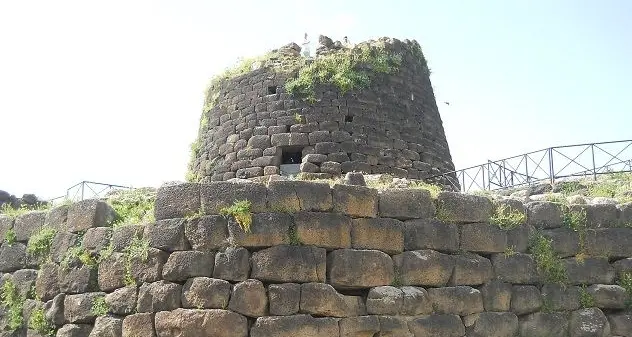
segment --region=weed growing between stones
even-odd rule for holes
[[[618,285],[625,289],[627,296],[626,304],[626,308],[631,309],[632,307],[632,272],[625,272],[620,275],[620,276],[617,282]]]
[[[296,113],[294,114],[294,118],[296,122],[296,123],[301,124],[303,123],[303,118],[300,114]]]
[[[154,216],[155,194],[144,189],[135,189],[127,191],[120,191],[109,199],[108,202],[118,214],[112,224],[114,227],[131,224],[145,224],[155,221]]]
[[[20,294],[12,278],[6,280],[1,289],[0,298],[1,304],[5,307],[6,313],[7,324],[10,331],[14,331],[20,328],[24,324],[22,314],[24,303],[26,298]]]
[[[513,229],[525,223],[526,221],[526,215],[522,212],[513,209],[507,205],[500,205],[494,209],[494,213],[490,219],[490,224],[496,225],[502,229],[507,230]]]
[[[60,268],[67,269],[69,268],[74,260],[77,260],[83,265],[93,268],[97,267],[99,261],[87,250],[79,245],[75,245],[68,250],[64,255],[60,264]],[[80,242],[80,240],[77,241]]]
[[[588,292],[585,285],[582,285],[579,289],[579,298],[580,304],[582,309],[590,308],[595,306],[595,300],[593,296]]]
[[[232,206],[225,207],[219,210],[221,215],[228,216],[233,216],[236,221],[244,231],[244,232],[249,233],[252,222],[251,203],[249,200],[240,200],[234,202]]]
[[[562,221],[563,225],[569,228],[578,233],[579,239],[579,245],[580,251],[583,251],[585,247],[585,240],[587,229],[587,222],[586,211],[583,209],[577,210],[573,210],[568,207],[563,207],[562,214]]]
[[[554,312],[553,308],[553,304],[551,299],[543,297],[542,299],[542,303],[541,312],[546,313],[550,313]]]
[[[41,261],[45,261],[49,256],[50,250],[52,246],[52,242],[54,238],[58,231],[49,227],[43,227],[39,231],[29,238],[26,250],[30,255],[36,258]]]
[[[45,336],[55,336],[56,331],[54,325],[46,319],[45,314],[43,308],[38,308],[32,311],[28,324],[29,329],[37,331],[40,335]]]
[[[529,249],[535,260],[538,271],[543,273],[548,283],[555,283],[565,285],[567,282],[568,278],[564,264],[554,251],[552,247],[552,240],[546,237],[540,233],[536,233],[530,238]]]
[[[396,270],[394,273],[393,282],[392,280],[391,286],[395,287],[399,287],[403,286],[403,281],[400,272]]]
[[[130,245],[124,250],[125,260],[125,267],[124,282],[126,286],[136,286],[136,281],[133,276],[131,271],[131,267],[134,259],[139,259],[142,263],[147,262],[149,255],[149,241],[138,236],[134,236]]]
[[[289,240],[291,245],[301,245],[303,244],[300,240],[297,232],[296,225],[291,225],[288,232]]]
[[[9,246],[13,245],[16,241],[16,235],[14,229],[9,229],[5,234],[4,240]]]
[[[566,198],[557,194],[554,194],[550,193],[545,195],[545,200],[551,202],[557,203],[565,205],[569,203],[568,202]]]
[[[109,305],[107,304],[104,296],[98,296],[100,297],[95,297],[92,302],[92,304],[91,311],[93,315],[98,316],[103,316],[107,315],[110,310]]]
[[[185,215],[185,219],[189,221],[193,220],[198,219],[205,215],[205,210],[203,204],[198,210],[197,212],[193,213],[189,213]]]
[[[504,251],[504,255],[505,257],[509,257],[514,255],[516,254],[515,247],[516,246],[510,245],[512,246],[507,246]]]
[[[442,193],[442,189],[440,186],[431,184],[421,181],[413,181],[409,184],[408,188],[415,188],[428,190],[430,194],[433,199],[436,199],[441,191]]]

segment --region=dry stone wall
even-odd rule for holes
[[[99,200],[90,200],[11,218],[0,216],[0,236],[14,231],[16,240],[0,245],[0,281],[4,292],[11,283],[25,300],[17,309],[4,303],[0,310],[0,336],[42,336],[24,325],[9,333],[16,315],[28,323],[37,312],[52,324],[57,336],[196,337],[347,337],[388,336],[393,337],[632,336],[632,313],[629,309],[632,265],[632,205],[579,205],[588,215],[584,227],[568,228],[565,207],[557,203],[508,200],[495,204],[485,197],[443,191],[434,197],[424,189],[389,189],[380,191],[360,186],[276,179],[267,185],[251,182],[182,183],[162,186],[157,193],[154,223],[107,228],[113,210]],[[27,242],[44,228],[56,228],[48,256],[39,256],[27,251]],[[498,221],[502,204],[527,217],[517,223]],[[251,206],[229,216],[221,215],[229,205],[247,199]],[[249,222],[249,232],[241,227]]]

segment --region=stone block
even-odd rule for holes
[[[494,254],[491,259],[495,274],[498,279],[507,282],[517,284],[537,284],[540,279],[535,260],[533,259],[531,255],[522,253],[517,253],[508,256],[504,254]]]
[[[78,242],[79,236],[73,233],[63,231],[59,231],[53,239],[50,250],[50,257],[53,262],[60,263],[70,248],[75,246]]]
[[[538,228],[546,229],[560,227],[562,224],[562,205],[557,203],[542,201],[535,201],[526,204],[528,223]]]
[[[467,316],[463,319],[466,329],[468,337],[509,337],[516,336],[519,329],[518,318],[514,313],[508,312],[485,312]]]
[[[87,230],[83,236],[82,243],[82,247],[91,252],[97,253],[105,249],[109,246],[113,230],[111,227],[94,227]]]
[[[575,286],[566,286],[555,284],[546,284],[542,286],[541,294],[543,303],[549,307],[554,311],[570,311],[579,309],[581,307],[580,300],[580,288]]]
[[[281,172],[277,166],[265,166],[264,169],[264,176],[277,175]]]
[[[93,328],[93,326],[88,324],[64,324],[57,332],[56,337],[84,337],[88,336]]]
[[[410,331],[416,336],[450,337],[460,337],[465,335],[465,328],[461,319],[458,315],[435,314],[419,317],[409,322]]]
[[[48,212],[45,217],[44,226],[48,226],[48,227],[60,230],[66,228],[68,212],[70,205],[62,205],[51,208]],[[0,229],[0,237],[4,237],[4,234],[2,234],[2,230]],[[1,226],[2,221],[0,218],[0,228]]]
[[[264,184],[251,182],[241,182],[237,183],[231,182],[218,182],[220,181],[206,184],[202,184],[200,188],[201,202],[203,208],[206,214],[220,214],[220,210],[225,207],[232,205],[233,201],[244,200],[248,200],[251,204],[251,212],[262,212],[266,211],[266,205],[267,189]]]
[[[393,336],[410,337],[414,337],[410,330],[408,326],[408,318],[395,316],[378,316],[380,324],[380,336]]]
[[[401,289],[391,286],[381,286],[370,289],[367,297],[366,304],[367,313],[373,315],[397,315],[402,311],[404,302],[404,294]]]
[[[319,154],[307,154],[302,158],[302,162],[307,162],[311,163],[318,164],[325,162],[328,160],[328,156],[327,155]]]
[[[58,278],[58,266],[53,263],[45,263],[40,267],[35,284],[35,293],[37,297],[43,301],[47,301],[52,299],[60,293]]]
[[[307,133],[297,133],[291,132],[293,133],[289,133],[273,134],[271,137],[271,146],[305,146],[309,145],[309,139]]]
[[[71,204],[68,214],[66,230],[70,232],[80,232],[95,227],[105,227],[115,219],[116,213],[110,205],[97,199],[88,199]]]
[[[26,247],[24,244],[18,243],[9,244],[4,241],[0,246],[0,272],[11,272],[27,267],[27,260]]]
[[[587,230],[585,235],[584,252],[590,256],[605,256],[613,258],[626,258],[632,256],[632,245],[629,243],[632,242],[632,228],[600,228],[596,229],[591,229]]]
[[[137,291],[136,287],[125,287],[116,290],[106,295],[105,298],[106,304],[108,305],[110,313],[117,315],[129,315],[135,313],[137,302]]]
[[[369,217],[374,218],[377,216],[378,204],[378,199],[377,190],[361,186],[335,184],[332,190],[333,202],[333,207],[335,212],[340,213],[354,217]]]
[[[474,288],[467,286],[457,286],[455,287],[431,288],[428,291],[429,296],[433,304],[434,312],[442,314],[454,314],[462,316],[483,312],[484,310],[482,296],[480,291]]]
[[[45,318],[51,323],[58,327],[64,324],[64,301],[66,295],[62,293],[55,296],[53,299],[46,302],[43,307],[44,311]]]
[[[551,243],[553,249],[558,256],[563,258],[576,255],[580,251],[579,237],[579,233],[569,228],[557,228],[553,229],[547,230],[542,230],[542,235],[552,240]]]
[[[337,176],[341,174],[342,172],[341,168],[341,164],[339,162],[331,161],[325,161],[327,162],[323,162],[320,166],[320,172],[330,174],[333,176]]]
[[[444,254],[431,250],[419,250],[415,251],[407,251],[393,257],[397,278],[403,285],[424,286],[445,286],[448,282],[452,274],[454,267],[454,260],[452,256]]]
[[[247,247],[267,247],[290,243],[288,234],[289,230],[292,225],[292,219],[291,215],[283,213],[256,213],[252,215],[252,223],[250,226],[249,231],[245,231],[234,219],[230,218],[228,224],[229,240],[233,245]]]
[[[507,247],[507,232],[499,228],[498,226],[484,223],[473,223],[460,226],[460,238],[461,250],[482,253],[497,253],[504,252]]]
[[[614,269],[608,262],[608,258],[586,258],[580,261],[575,258],[568,258],[563,260],[563,262],[567,272],[569,282],[576,285],[583,284],[612,284],[615,276]]]
[[[542,299],[540,291],[536,286],[530,285],[516,285],[512,287],[511,300],[511,311],[519,316],[536,312],[540,310],[542,306]]]
[[[338,293],[331,285],[323,283],[306,283],[301,285],[300,306],[300,312],[317,316],[346,317],[356,316],[366,314],[362,298],[358,296],[345,296]]]
[[[118,336],[122,336],[122,325],[123,319],[111,316],[102,316],[96,318],[94,326],[90,333],[89,337],[103,337]]]
[[[297,314],[300,308],[301,292],[301,285],[296,283],[285,283],[281,284],[270,284],[268,288],[269,304],[269,314],[275,316],[284,316]]]
[[[156,313],[155,318],[155,329],[157,337],[167,337],[171,336],[186,337],[199,337],[203,336],[224,337],[248,337],[248,323],[245,317],[236,313],[227,310],[215,309],[203,310],[181,309],[177,309],[172,311],[164,311]]]
[[[307,173],[316,173],[320,172],[320,168],[318,165],[308,162],[302,162],[300,165],[300,172]]]
[[[271,156],[264,156],[256,158],[255,158],[251,161],[251,165],[254,166],[260,167],[271,166],[276,166],[280,164],[280,159],[279,157]]]
[[[586,308],[588,309],[583,309],[572,312],[569,319],[569,332],[571,337],[595,336],[604,337],[610,336],[611,332],[608,320],[602,311],[597,308]]]
[[[99,263],[99,267],[97,272],[98,284],[101,291],[109,292],[116,289],[121,288],[125,286],[125,278],[127,262],[127,258],[124,253],[113,252]]]
[[[131,245],[134,239],[138,239],[142,238],[143,233],[144,229],[144,225],[128,225],[115,228],[112,235],[111,243],[113,251],[119,252],[123,252],[127,247]]]
[[[284,245],[282,246],[276,246],[258,251],[253,253],[251,259],[251,267],[252,265],[251,277],[266,282],[296,282],[300,283],[313,282],[325,282],[326,266],[326,249],[307,246],[294,246]]]
[[[224,216],[214,215],[204,216],[190,220],[185,223],[185,237],[190,244],[192,249],[200,251],[215,251],[228,245],[228,222]]]
[[[611,334],[614,336],[632,336],[632,313],[614,313],[607,316],[611,330]]]
[[[87,293],[72,295],[66,295],[64,301],[64,318],[66,323],[93,323],[96,317],[92,310],[93,303],[97,298],[104,297],[106,293],[96,292],[90,292],[92,293]]]
[[[507,230],[507,247],[511,248],[516,252],[528,252],[529,240],[535,230],[534,226],[528,225],[522,225],[512,229]]]
[[[74,261],[67,267],[61,266],[58,271],[58,278],[60,291],[67,294],[78,294],[97,290],[98,277],[96,268],[78,263]]]
[[[248,147],[252,148],[265,149],[271,147],[271,137],[268,135],[254,135],[248,139]]]
[[[379,320],[377,316],[359,316],[353,317],[344,318],[339,321],[340,337],[367,337],[376,336],[376,334],[380,332],[380,327]]]
[[[520,336],[538,337],[559,336],[568,336],[569,326],[567,318],[566,319],[567,314],[559,312],[549,313],[537,312],[520,318],[519,322],[520,326]]]
[[[303,244],[321,247],[328,249],[349,248],[351,245],[351,238],[350,234],[351,228],[351,219],[348,217],[331,213],[303,212],[294,215],[294,222],[296,230],[297,239]]]
[[[379,212],[380,216],[385,217],[394,218],[402,220],[411,219],[434,218],[435,214],[435,206],[428,190],[422,189],[406,188],[404,189],[388,189],[384,190],[379,193]]]
[[[315,182],[303,181],[281,180],[278,180],[269,182],[268,201],[268,207],[273,210],[281,212],[286,212],[295,213],[301,211],[329,211],[332,207],[332,199],[331,190],[328,184]]]
[[[268,299],[265,287],[261,281],[253,279],[250,279],[236,284],[233,289],[233,291],[228,304],[228,308],[233,311],[249,317],[258,317],[267,315],[268,309]]]
[[[195,277],[187,280],[182,289],[182,307],[186,308],[209,309],[226,309],[228,306],[232,285],[228,282],[224,280],[205,277]]]
[[[200,185],[196,183],[178,183],[180,184],[164,185],[157,189],[154,211],[156,220],[159,220],[175,218],[182,218],[191,214],[197,213],[200,208]]]
[[[215,264],[213,272],[213,277],[230,281],[243,281],[248,279],[250,271],[250,253],[245,248],[239,247],[229,247],[223,252],[218,252],[215,257]]]
[[[169,255],[165,252],[154,248],[148,248],[147,259],[141,256],[130,256],[130,270],[132,277],[136,282],[137,284],[151,282],[155,282],[162,279],[162,271],[163,267],[166,262]]]
[[[209,277],[213,275],[214,259],[214,252],[189,251],[172,252],[163,267],[162,274],[164,280],[175,282],[183,282],[190,278],[197,277]]]
[[[394,279],[394,275],[393,262],[390,256],[383,252],[375,250],[363,250],[341,249],[329,253],[327,257],[327,269],[328,283],[337,288],[368,288],[385,285],[390,285]],[[371,269],[366,267],[371,265]]]
[[[590,205],[572,205],[569,207],[571,211],[584,212],[586,216],[586,225],[590,228],[617,227],[619,220],[619,211],[617,208],[616,204],[592,204]]]
[[[153,313],[140,313],[127,316],[123,319],[122,330],[122,337],[156,337],[154,326],[155,317]]]
[[[483,304],[486,311],[509,311],[512,297],[512,288],[511,284],[494,279],[483,285],[480,289],[483,299]]]
[[[412,316],[425,314],[429,314],[433,312],[432,303],[429,297],[428,293],[424,288],[408,286],[404,286],[400,288],[403,294],[403,304],[400,314],[405,315]]]
[[[42,226],[43,227],[46,216],[46,211],[33,211],[23,214],[19,215],[15,220],[13,228],[15,235],[16,241],[25,242],[32,236],[41,230]]]
[[[310,145],[314,145],[320,142],[330,142],[332,141],[330,132],[326,131],[318,130],[319,131],[314,131],[309,133],[308,137]]]
[[[330,142],[321,142],[314,144],[315,152],[321,154],[327,154],[339,152],[341,151],[340,146],[338,143]]]
[[[335,153],[331,153],[327,155],[327,161],[331,162],[335,162],[339,164],[338,168],[341,169],[341,165],[339,163],[345,162],[350,160],[348,154],[345,152],[337,152]],[[336,173],[340,175],[340,172]]]
[[[628,294],[624,288],[618,285],[610,285],[596,284],[588,287],[586,291],[591,295],[595,302],[594,306],[603,309],[621,309],[625,308],[626,302],[628,298]]]
[[[7,232],[13,228],[14,220],[14,219],[10,217],[3,214],[0,214],[0,239],[3,240],[6,236]]]
[[[309,315],[294,315],[290,316],[280,316],[258,317],[250,331],[250,337],[266,337],[299,336],[312,336],[317,337],[324,336],[339,336],[339,330],[338,319],[332,318],[315,318]]]
[[[151,283],[145,283],[140,286],[138,294],[137,312],[141,313],[146,312],[154,312],[174,310],[181,306],[181,297],[182,285],[162,280]]]
[[[185,250],[189,250],[190,246],[185,236],[185,227],[186,219],[168,219],[166,220],[159,220],[154,223],[152,223],[145,225],[144,234],[144,238],[148,240],[150,247],[156,248],[168,252]]]
[[[397,220],[388,218],[360,218],[352,220],[351,233],[351,247],[355,249],[373,249],[382,251],[391,254],[397,254],[403,252],[404,248],[403,223]],[[388,240],[383,239],[388,237]]]
[[[12,279],[16,286],[19,294],[27,298],[32,298],[33,296],[32,292],[37,280],[38,276],[38,271],[34,269],[23,269],[15,272],[11,275]]]
[[[453,255],[454,263],[454,268],[452,276],[449,282],[449,285],[480,285],[492,279],[494,275],[490,260],[481,256],[474,254],[466,254]]]
[[[492,204],[490,200],[484,197],[453,192],[441,192],[437,197],[437,218],[442,221],[452,223],[467,223],[488,222],[492,213]]]
[[[430,249],[445,252],[455,252],[459,250],[459,226],[455,224],[448,224],[432,220],[411,220],[405,221],[403,227],[405,250],[413,250]]]

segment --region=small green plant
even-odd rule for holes
[[[510,245],[512,246],[508,246],[505,248],[504,255],[505,257],[509,257],[514,255],[516,254],[515,247],[516,246]]]
[[[15,331],[23,326],[23,319],[22,312],[25,300],[26,300],[25,296],[21,295],[15,283],[11,277],[3,283],[0,295],[0,300],[6,311],[7,316],[7,325],[10,331]]]
[[[580,250],[584,250],[585,239],[587,231],[587,220],[586,213],[585,209],[581,209],[575,210],[568,207],[564,207],[562,213],[562,221],[563,225],[569,228],[578,233]]]
[[[252,222],[251,203],[249,200],[240,200],[234,202],[233,205],[220,209],[220,214],[227,216],[233,216],[244,232],[249,233]]]
[[[587,286],[583,285],[579,288],[579,299],[581,307],[582,308],[590,308],[595,306],[595,300],[593,296],[588,292],[586,287]]]
[[[410,183],[409,184],[408,188],[415,188],[428,190],[430,194],[433,199],[436,199],[441,192],[442,192],[442,188],[440,186],[424,182],[425,181],[414,181]]]
[[[10,246],[14,244],[16,242],[17,238],[16,234],[13,228],[10,228],[5,234],[4,241]]]
[[[92,304],[91,311],[93,315],[98,316],[103,316],[107,315],[110,310],[109,305],[107,304],[104,296],[98,296],[93,299]]]
[[[492,216],[490,219],[490,224],[496,225],[502,229],[507,230],[513,229],[525,223],[526,221],[526,217],[525,213],[518,210],[513,209],[509,206],[503,204],[496,207]]]
[[[303,120],[302,116],[300,114],[296,113],[294,114],[294,118],[297,124],[302,124]]]
[[[555,310],[553,310],[553,305],[552,300],[546,297],[543,297],[542,300],[542,304],[541,311],[544,313],[551,313]]]
[[[55,336],[55,328],[53,324],[46,319],[45,314],[43,308],[38,308],[33,310],[29,319],[28,326],[31,329],[36,331],[40,334],[44,336]]]
[[[299,237],[298,236],[297,230],[295,225],[294,225],[289,228],[288,237],[289,235],[289,240],[291,245],[302,245],[302,243]]]
[[[153,222],[154,220],[155,193],[144,189],[132,189],[134,190],[119,191],[113,196],[108,199],[108,203],[113,207],[117,214],[116,218],[111,224],[116,227],[117,226],[132,224],[144,224]]]
[[[625,289],[627,296],[626,305],[627,309],[632,308],[632,271],[627,271],[629,272],[623,272],[620,276],[617,282],[618,285]]]
[[[562,204],[564,205],[568,203],[568,200],[563,196],[556,194],[546,194],[545,196],[545,200],[550,202]]]
[[[546,237],[540,233],[536,233],[530,238],[529,249],[535,260],[538,270],[544,274],[547,282],[551,283],[566,284],[568,278],[564,264],[554,251],[552,247],[552,240]]]
[[[198,210],[198,211],[193,213],[193,212],[190,213],[185,215],[185,219],[189,220],[194,220],[200,218],[206,214],[205,211],[204,206],[201,206]]]
[[[132,265],[135,260],[140,260],[140,262],[147,262],[149,258],[149,241],[138,236],[134,236],[129,246],[124,250],[125,258],[125,265],[124,282],[126,286],[133,286],[137,284],[135,279],[132,274]]]
[[[403,284],[403,282],[401,274],[398,270],[394,273],[393,282],[392,280],[391,286],[396,287],[401,287]]]
[[[43,261],[44,260],[49,257],[50,250],[52,246],[53,240],[58,231],[49,227],[43,227],[29,239],[27,246],[27,251],[30,255]]]
[[[14,208],[6,202],[0,209],[0,214],[4,214],[14,219],[21,215],[34,211],[42,211],[47,210],[51,208],[51,204],[47,203],[41,204],[34,206],[27,206],[23,205],[18,208]]]
[[[97,258],[94,256],[87,250],[79,245],[75,245],[68,250],[64,255],[60,264],[60,268],[64,269],[68,269],[75,260],[77,260],[83,265],[87,266],[91,268],[96,268],[99,262]]]
[[[560,188],[560,191],[563,195],[568,196],[579,191],[585,187],[578,181],[564,181],[559,183],[558,184]]]

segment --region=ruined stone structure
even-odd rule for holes
[[[409,179],[425,179],[435,174],[449,172],[454,168],[429,77],[430,73],[419,44],[415,41],[382,38],[376,41],[367,41],[348,48],[321,35],[317,55],[312,59],[305,59],[300,53],[301,48],[295,44],[287,45],[264,56],[256,62],[245,62],[237,75],[229,73],[213,82],[207,94],[198,137],[194,144],[189,176],[190,181],[204,182],[302,172],[312,177],[325,178],[353,171],[368,173],[386,173]],[[352,67],[332,69],[332,64],[343,64],[351,58]],[[317,71],[310,73],[310,67],[326,71],[320,79]],[[307,98],[301,84],[310,91]]]
[[[571,205],[570,209],[586,212],[585,224],[572,229],[565,224],[568,207],[554,202],[505,200],[492,203],[488,198],[445,191],[433,196],[423,189],[390,189],[379,191],[368,187],[292,180],[275,180],[266,185],[254,182],[188,183],[162,186],[156,193],[155,222],[111,228],[112,209],[100,200],[88,200],[42,212],[31,212],[12,218],[0,214],[0,238],[14,237],[0,244],[0,284],[3,296],[0,306],[0,336],[26,336],[28,322],[48,322],[57,337],[113,336],[138,337],[357,337],[374,336],[525,337],[632,336],[632,314],[625,309],[631,301],[632,259],[632,219],[632,204]],[[27,241],[50,229],[54,230],[49,249],[27,250]],[[497,212],[510,209],[521,216],[518,221],[504,222]],[[225,207],[247,200],[250,204],[229,216]],[[42,325],[32,324],[27,336],[44,336],[34,330]]]

